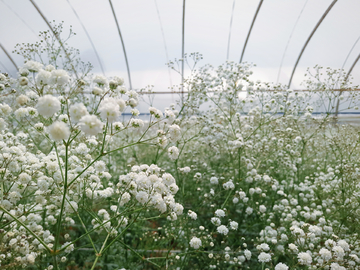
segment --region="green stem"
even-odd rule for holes
[[[59,154],[58,156],[58,151],[56,146],[56,142],[54,142],[54,146],[58,161],[59,168],[61,173],[62,179],[64,182],[64,176],[60,161]]]
[[[125,146],[117,148],[117,149],[112,150],[105,153],[103,154],[105,155],[109,154],[113,152],[115,152],[122,149],[138,144],[140,144],[154,139],[158,137],[157,136],[155,137],[141,141],[139,140],[135,142]]]
[[[84,172],[98,160],[103,156],[101,155],[100,155],[95,159],[84,169],[70,182],[68,186],[70,187]]]
[[[1,201],[3,201],[4,193],[4,182],[2,182],[1,185]]]
[[[119,236],[122,236],[127,230],[137,219],[140,214],[140,211],[138,214],[130,224],[118,235],[114,238],[112,242],[110,242],[110,244],[103,250],[103,254],[108,248],[111,248],[109,247],[121,237]],[[141,208],[140,210],[142,210]]]
[[[98,254],[96,254],[96,258],[91,269],[92,270],[93,270],[96,265],[99,258],[102,254],[102,252],[108,239],[110,235],[110,234],[109,232]]]
[[[186,253],[183,261],[181,266],[181,270],[184,269],[185,264],[187,257],[188,253]]]
[[[225,208],[223,207],[225,206],[227,202],[230,197],[231,193],[232,195],[233,190],[230,190],[230,191],[226,199],[222,205],[221,208]]]
[[[99,255],[97,255],[92,267],[91,270],[93,270],[99,258]]]
[[[55,243],[54,248],[55,252],[56,252],[59,242],[60,233],[61,227],[61,222],[65,204],[65,200],[67,191],[68,170],[68,145],[69,144],[65,143],[65,163],[64,190],[62,202],[60,212],[57,223],[57,230],[55,239]]]
[[[80,131],[79,130],[69,142],[70,145],[74,139],[82,132]],[[69,118],[70,120],[70,117]]]
[[[25,215],[25,213],[30,214],[30,213],[34,213],[42,211],[43,210],[37,211],[35,211],[31,212],[31,210],[37,205],[35,204],[25,212],[24,210],[23,214],[18,217],[19,218]],[[4,224],[4,222],[0,227],[0,229],[2,229],[11,224],[14,221],[8,221],[8,222]],[[3,212],[0,218],[0,223],[4,215],[4,212]],[[25,208],[24,209],[25,211]]]
[[[58,269],[57,256],[53,256],[53,260],[54,266],[56,270]]]
[[[129,249],[134,253],[140,258],[143,260],[145,260],[150,263],[159,268],[160,268],[160,265],[157,264],[149,260],[152,259],[164,259],[167,257],[160,257],[146,258],[146,259],[137,252],[134,249],[127,245],[123,242],[119,240],[120,244],[121,244],[125,247]]]
[[[61,248],[59,251],[60,252],[65,249],[72,244],[73,244],[81,239],[85,237],[94,231],[100,229],[98,228],[93,228],[80,236],[76,239],[67,245]],[[100,226],[104,228],[104,225],[112,221],[118,217],[122,215],[126,212],[130,210],[128,209],[126,210],[125,210],[116,216],[100,224]],[[85,209],[93,218],[97,219],[89,210]],[[142,208],[134,211],[132,212],[137,212],[141,210],[142,210]]]
[[[96,254],[98,253],[96,248],[92,240],[92,239],[87,230],[86,227],[79,214],[74,208],[72,204],[71,205],[67,199],[66,199],[69,204],[73,210],[76,214],[80,221],[85,231],[88,236],[89,240],[90,241],[93,248]]]
[[[101,151],[100,153],[102,153],[100,154],[104,153],[105,142],[108,126],[108,121],[106,122],[105,133],[103,135],[103,139]]]
[[[84,172],[98,160],[103,156],[107,155],[108,154],[112,153],[125,148],[138,144],[154,139],[155,138],[151,138],[143,141],[138,141],[134,143],[118,148],[114,150],[102,153],[95,159],[84,169],[69,183],[68,187],[70,187]]]
[[[33,232],[22,222],[13,215],[0,205],[0,209],[14,219],[16,222],[22,226],[33,236],[42,244],[49,253],[52,253],[52,250],[48,247],[44,241]]]

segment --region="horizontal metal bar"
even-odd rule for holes
[[[360,112],[340,112],[337,114],[350,115],[360,115]],[[311,113],[315,115],[326,114],[332,114],[330,115],[334,114],[335,116],[336,112],[313,112]],[[132,116],[132,114],[130,113],[123,113],[120,115],[127,116]],[[141,113],[138,115],[150,115],[150,113]],[[276,113],[276,115],[282,115],[285,113],[281,112],[277,112],[279,113]],[[247,112],[243,112],[240,114],[247,115]]]
[[[153,92],[138,92],[136,93],[144,95],[147,94],[182,94],[182,92],[162,91],[157,91]],[[323,92],[327,90],[318,90],[300,89],[296,89],[298,90],[293,90],[291,91],[298,92]],[[338,92],[355,91],[360,91],[360,89],[331,89],[330,91]],[[253,90],[253,92],[287,92],[287,90]],[[207,93],[220,93],[222,92],[214,91],[207,91]],[[86,94],[90,94],[93,92],[88,91],[84,91],[82,93]],[[245,90],[241,90],[237,92],[240,92],[245,93],[249,91]],[[183,93],[188,94],[186,93],[191,93],[191,91],[184,91]]]

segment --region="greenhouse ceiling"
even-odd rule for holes
[[[69,45],[79,49],[83,60],[92,62],[94,68],[93,73],[102,73],[108,76],[120,75],[124,77],[128,87],[130,77],[133,89],[141,88],[152,83],[157,91],[167,91],[169,86],[180,83],[181,79],[178,73],[169,70],[165,63],[171,60],[182,58],[182,53],[200,52],[204,57],[199,65],[210,64],[216,66],[227,60],[237,62],[241,61],[255,64],[253,79],[271,82],[278,82],[288,85],[293,72],[291,88],[300,89],[307,68],[317,65],[334,68],[343,68],[346,72],[353,66],[352,74],[355,84],[360,84],[360,64],[355,64],[360,51],[360,15],[360,1],[354,0],[270,0],[265,1],[245,0],[113,0],[0,0],[0,71],[16,75],[16,67],[23,65],[23,59],[12,52],[16,43],[33,43],[38,41],[38,31],[49,30],[47,22],[64,22],[64,33],[68,32],[71,26],[76,35],[68,41]],[[189,68],[185,66],[185,74],[189,74]]]

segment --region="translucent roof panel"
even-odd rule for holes
[[[0,0],[0,42],[3,49],[0,49],[0,70],[15,74],[16,70],[5,50],[18,67],[23,64],[22,58],[11,53],[17,43],[30,43],[38,40],[37,32],[48,29],[47,24],[33,5],[34,2],[48,21],[64,22],[66,34],[71,24],[77,35],[68,41],[70,45],[80,50],[82,59],[91,62],[94,66],[94,73],[104,73],[108,76],[119,75],[124,77],[129,87],[128,74],[122,45],[110,2],[112,4],[125,46],[133,88],[141,88],[150,84],[155,85],[155,91],[167,91],[168,87],[181,82],[180,74],[169,71],[165,63],[176,58],[182,58],[182,38],[183,6],[185,2],[185,14],[184,49],[186,53],[199,52],[204,56],[200,66],[209,63],[216,66],[228,60],[239,62],[249,30],[260,1],[248,0],[171,0],[131,0],[126,1],[76,0],[58,0],[54,1],[38,0]],[[295,1],[281,0],[263,1],[253,26],[244,54],[243,61],[255,63],[253,79],[274,82],[288,83],[296,61],[306,41],[324,13],[334,1],[330,0],[299,0]],[[326,67],[349,69],[360,52],[360,42],[356,42],[360,36],[360,18],[358,14],[360,2],[356,0],[342,0],[335,3],[310,40],[298,64],[291,88],[300,89],[306,68],[317,64]],[[360,64],[353,69],[354,83],[360,84]],[[184,72],[189,74],[189,67]]]

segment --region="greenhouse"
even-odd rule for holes
[[[0,269],[82,270],[199,269],[252,269],[267,270],[324,269],[331,270],[360,269],[360,62],[360,16],[360,2],[355,0],[271,0],[207,0],[102,0],[0,0],[0,191]]]

